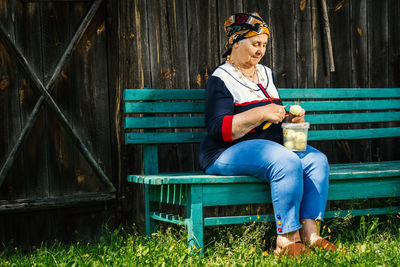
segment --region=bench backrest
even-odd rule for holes
[[[307,112],[306,120],[318,128],[309,131],[308,141],[327,140],[362,139],[394,137],[400,137],[400,127],[394,122],[400,122],[400,88],[325,88],[303,89],[292,88],[294,89],[279,89],[280,96],[288,106],[298,102]],[[153,167],[145,167],[145,173],[157,173],[157,144],[174,143],[199,143],[206,133],[204,126],[204,109],[205,89],[144,89],[125,89],[123,94],[125,139],[125,144],[146,144],[144,159],[146,164]],[[319,125],[323,125],[335,125],[334,129],[318,129]]]

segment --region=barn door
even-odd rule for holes
[[[115,189],[111,180],[112,172],[109,101],[107,73],[107,52],[105,28],[105,7],[102,0],[87,1],[69,0],[0,0],[0,213],[73,206],[115,199]]]

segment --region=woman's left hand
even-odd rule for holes
[[[288,120],[289,122],[294,123],[301,123],[305,122],[305,111],[303,108],[302,110],[299,114],[298,116],[295,116],[289,113]]]

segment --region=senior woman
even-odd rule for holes
[[[304,122],[304,109],[298,117],[287,115],[274,82],[271,69],[258,63],[264,55],[270,34],[268,27],[258,13],[237,13],[228,18],[224,25],[228,41],[227,51],[224,55],[226,62],[216,68],[207,81],[205,118],[208,133],[201,143],[199,151],[199,160],[201,167],[206,174],[223,175],[252,175],[270,184],[277,234],[275,253],[296,256],[309,252],[308,245],[335,251],[337,247],[319,235],[318,221],[323,219],[327,198],[328,188],[329,166],[325,155],[309,145],[304,152],[293,152],[282,145],[282,136],[281,121]],[[265,124],[271,124],[266,130]]]

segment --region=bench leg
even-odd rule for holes
[[[150,201],[150,195],[149,193],[150,187],[151,186],[146,184],[145,187],[144,191],[145,195],[145,227],[146,235],[151,238],[151,234],[155,232],[156,230],[156,225],[155,220],[150,217],[150,213],[152,210],[152,204]]]
[[[188,247],[192,249],[196,249],[201,248],[200,254],[204,253],[203,252],[203,208],[202,189],[202,185],[190,185],[190,193],[188,197],[187,208],[187,217],[186,222],[188,234]]]

